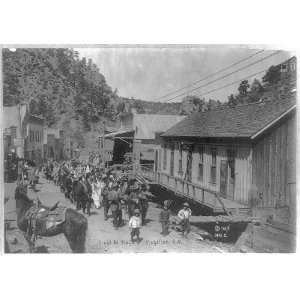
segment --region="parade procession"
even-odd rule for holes
[[[17,187],[15,191],[17,206],[21,211],[18,215],[18,223],[24,232],[30,251],[34,251],[36,240],[41,237],[64,233],[72,252],[85,252],[86,231],[88,230],[88,219],[95,214],[103,215],[102,221],[109,223],[110,229],[117,230],[124,227],[129,227],[122,238],[123,242],[128,239],[128,242],[139,244],[143,239],[143,229],[149,221],[147,217],[150,202],[155,196],[150,192],[150,188],[146,179],[133,173],[128,165],[117,171],[112,168],[104,168],[84,162],[74,161],[55,162],[49,160],[37,168],[33,162],[20,160],[18,164],[17,179]],[[60,206],[59,201],[50,206],[46,206],[38,195],[41,184],[48,184],[63,196],[67,207]],[[169,235],[171,199],[160,202],[157,221],[161,229],[160,236],[165,237]],[[190,229],[189,218],[191,214],[188,203],[184,203],[182,209],[178,212],[177,225],[181,228],[177,230],[181,237],[187,238]],[[158,239],[156,243],[165,243]],[[63,220],[67,225],[61,226]],[[68,222],[73,226],[68,228]],[[33,195],[30,199],[27,194]],[[148,245],[152,243],[147,240]]]
[[[183,51],[180,47],[150,48],[56,48],[2,48],[4,78],[3,101],[3,119],[4,237],[6,253],[99,253],[132,252],[269,252],[294,252],[296,243],[296,96],[297,58],[287,51],[266,49],[217,46],[213,48],[190,47]],[[203,73],[201,81],[197,76],[185,79],[196,88],[179,82],[195,67]],[[152,66],[153,56],[160,62],[153,71],[153,80],[159,80],[154,84],[147,76],[148,70],[141,72],[140,68]],[[123,62],[124,77],[112,67],[116,57]],[[128,68],[138,73],[121,84],[113,79],[116,75],[122,81],[129,73]],[[172,69],[165,77],[174,76],[173,81],[158,79],[168,67]],[[178,87],[169,93],[166,88],[172,82]],[[211,74],[202,68],[202,64],[207,64]],[[173,65],[168,63],[171,57],[176,58]],[[215,63],[207,62],[206,55]],[[138,84],[136,78],[140,78],[142,83]],[[183,55],[188,63],[183,63]]]

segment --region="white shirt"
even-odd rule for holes
[[[129,227],[132,228],[139,228],[141,225],[141,218],[136,216],[132,216],[129,221]]]
[[[192,213],[190,208],[186,209],[181,209],[178,214],[178,216],[181,220],[188,219],[190,218],[188,217],[190,217]]]

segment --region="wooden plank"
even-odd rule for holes
[[[284,132],[282,142],[283,151],[282,152],[282,159],[281,157],[282,162],[282,166],[283,178],[282,183],[284,199],[284,203],[285,205],[289,205],[290,203],[290,199],[289,188],[288,184],[290,179],[289,177],[291,162],[290,151],[290,147],[292,147],[293,143],[292,139],[291,141],[292,136],[289,135],[288,125],[292,123],[292,121],[289,121],[284,127]],[[293,162],[296,163],[296,161]]]
[[[259,146],[259,154],[257,170],[257,180],[258,192],[261,193],[265,192],[264,191],[264,179],[263,181],[264,176],[263,171],[264,173],[264,165],[262,164],[264,152],[263,151],[262,143],[260,141]],[[259,203],[262,201],[260,199],[258,204],[261,206],[263,204]],[[259,193],[258,195],[259,198]]]
[[[275,180],[274,184],[275,184],[274,190],[275,200],[275,206],[276,206],[279,200],[280,192],[280,184],[281,176],[280,167],[281,161],[280,163],[281,145],[281,127],[280,127],[276,130],[275,141],[275,157],[274,166]]]
[[[263,158],[263,144],[264,143],[260,142],[255,146],[256,158],[255,177],[255,186],[257,190],[257,199],[255,200],[259,201],[255,204],[258,206],[261,206],[262,204],[259,199],[259,194],[263,192],[264,189],[263,188],[264,185],[263,176],[264,165],[262,164]]]
[[[241,215],[233,215],[226,216],[221,215],[217,216],[191,216],[190,218],[190,222],[195,223],[202,223],[221,222],[235,223],[239,222],[256,223],[261,223],[261,220],[258,218]]]
[[[269,172],[270,190],[270,206],[273,207],[274,207],[274,202],[275,190],[274,192],[275,186],[274,188],[275,184],[275,167],[274,169],[275,161],[275,152],[276,136],[274,132],[272,132],[270,136],[269,143],[270,141],[270,157]]]
[[[264,153],[263,157],[263,161],[262,161],[264,169],[264,181],[263,198],[263,206],[267,206],[267,191],[268,187],[267,187],[268,169],[268,165],[267,161],[268,159],[267,146],[265,140],[263,140]]]
[[[272,207],[273,206],[272,187],[272,163],[273,149],[272,136],[271,134],[267,140],[267,142],[269,147],[269,151],[268,168],[269,166],[268,175],[268,206]]]
[[[279,142],[280,150],[278,158],[279,163],[279,170],[278,189],[278,196],[279,198],[278,205],[282,206],[285,201],[284,199],[285,197],[284,193],[285,177],[285,166],[287,162],[285,156],[286,150],[285,139],[285,135],[287,134],[285,125],[280,126],[280,138]]]
[[[253,150],[252,148],[248,150],[249,152],[247,163],[248,163],[248,183],[247,198],[247,202],[246,202],[249,207],[249,200],[250,193],[252,190],[252,183],[253,181],[252,176],[253,160]]]
[[[286,149],[287,145],[286,144],[287,140],[286,139],[287,137],[286,126],[281,126],[280,134],[280,138],[279,142],[280,144],[279,163],[279,178],[278,182],[279,190],[278,195],[280,199],[279,202],[280,206],[284,205],[285,201],[285,191],[286,173],[286,169],[285,167],[287,163],[286,153]]]
[[[251,193],[252,197],[256,199],[256,198],[258,195],[259,186],[258,183],[258,165],[260,153],[259,150],[259,145],[257,144],[253,146],[253,150],[252,169],[252,186],[253,192]],[[253,198],[252,201],[254,200]]]

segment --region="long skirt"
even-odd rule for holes
[[[97,191],[93,191],[92,196],[92,197],[94,204],[95,208],[98,208],[96,209],[100,208],[100,207],[102,203],[102,199],[101,192],[100,193]]]

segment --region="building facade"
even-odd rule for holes
[[[64,158],[68,160],[77,159],[78,153],[78,145],[75,140],[71,137],[66,135],[64,138]]]
[[[33,161],[38,164],[42,164],[44,155],[43,149],[44,131],[44,119],[38,116],[32,115],[28,115],[26,121],[25,149],[24,154],[25,159],[28,159]]]
[[[242,213],[246,213],[254,208],[285,223],[295,223],[296,201],[296,106],[294,98],[284,99],[262,102],[194,114],[176,125],[162,135],[161,149],[157,150],[155,163],[156,175],[156,180],[159,184],[181,196],[189,198],[212,209],[216,214],[225,210]]]
[[[13,150],[19,158],[23,158],[31,160],[38,164],[42,163],[43,157],[43,145],[44,133],[43,134],[44,119],[43,118],[29,113],[28,106],[24,104],[8,107],[4,107],[4,151],[7,156],[7,152]]]
[[[26,133],[26,127],[25,118],[28,113],[26,104],[22,104],[8,107],[4,106],[3,109],[3,125],[4,133],[3,131],[4,151],[4,157],[6,157],[9,151],[15,151],[18,157],[23,158],[24,156],[24,137]]]
[[[172,115],[144,114],[138,114],[134,111],[129,113],[124,113],[120,115],[120,127],[117,131],[103,135],[104,144],[109,140],[114,140],[113,149],[113,158],[112,156],[113,163],[122,163],[126,157],[128,157],[131,153],[132,160],[137,164],[153,164],[155,157],[155,149],[159,145],[159,141],[157,139],[156,133],[165,131],[184,118],[184,116]]]
[[[45,127],[44,130],[43,149],[44,155],[44,159],[49,159],[59,161],[63,160],[68,159],[68,154],[72,151],[66,143],[71,141],[69,139],[67,140],[64,134],[64,131],[58,128],[49,128]],[[68,149],[67,153],[66,149]]]

